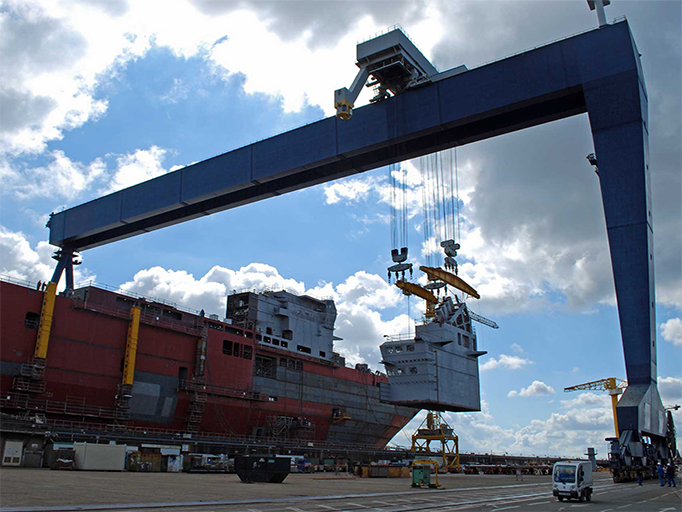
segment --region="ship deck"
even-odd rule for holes
[[[323,473],[309,474],[290,474],[282,484],[242,484],[235,474],[71,472],[21,468],[0,468],[0,502],[2,511],[143,510],[149,512],[165,510],[182,511],[194,510],[240,512],[331,512],[368,510],[386,512],[404,512],[434,510],[512,510],[555,511],[585,506],[592,510],[682,511],[679,488],[660,487],[657,480],[647,480],[641,488],[635,483],[613,484],[609,473],[595,473],[595,491],[591,503],[559,502],[551,494],[550,476],[524,476],[523,482],[507,475],[441,475],[442,490],[412,489],[408,478],[376,479],[363,479],[342,474]]]

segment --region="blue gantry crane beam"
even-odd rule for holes
[[[607,228],[629,386],[618,405],[618,420],[621,430],[634,432],[620,448],[640,456],[645,451],[643,434],[661,440],[666,434],[665,414],[656,385],[657,378],[652,217],[649,172],[647,94],[640,57],[627,21],[617,22],[476,68],[418,84],[394,96],[354,110],[350,121],[333,117],[266,139],[52,215],[49,223],[51,244],[60,247],[60,260],[53,280],[59,280],[62,271],[72,272],[73,253],[264,199],[430,153],[587,112],[593,138]],[[654,448],[662,458],[662,444]]]

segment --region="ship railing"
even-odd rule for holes
[[[203,324],[195,323],[188,323],[176,321],[148,313],[143,313],[140,318],[140,321],[145,324],[182,332],[195,336],[200,336],[203,328]],[[130,314],[128,309],[112,307],[93,303],[91,300],[86,303],[80,303],[83,309],[89,310],[121,318],[128,319]]]
[[[259,401],[268,401],[269,396],[257,391],[244,391],[195,383],[187,380],[179,380],[178,389],[193,392],[205,393],[211,395],[215,395]]]
[[[184,306],[178,304],[169,300],[157,297],[146,296],[132,292],[121,287],[117,287],[97,282],[93,280],[89,280],[78,283],[75,288],[92,287],[109,291],[122,295],[137,299],[144,299],[149,302],[156,303],[168,306],[178,310],[193,314],[198,316],[200,312],[197,310]]]
[[[93,417],[112,419],[116,418],[116,410],[110,407],[90,406],[79,403],[34,399],[24,393],[12,393],[11,395],[5,396],[0,398],[0,406],[5,408],[47,413],[54,414],[58,414]]]
[[[266,445],[303,448],[346,450],[351,451],[402,451],[392,447],[378,448],[374,445],[357,443],[344,443],[324,442],[301,439],[291,439],[272,437],[264,437],[242,436],[222,433],[200,432],[184,432],[175,430],[140,427],[133,427],[117,424],[55,420],[51,419],[35,426],[50,432],[52,435],[61,433],[88,436],[93,435],[98,436],[110,434],[122,437],[137,438],[161,438],[168,442],[184,443],[197,442],[211,442],[242,445]],[[18,419],[14,428],[25,427],[27,422]],[[12,425],[8,421],[3,421],[3,430],[11,429]]]
[[[4,274],[0,274],[0,280],[5,282],[22,286],[30,288],[37,288],[37,281],[31,281]]]
[[[403,334],[389,335],[384,336],[386,342],[392,342],[413,341],[414,339],[414,334],[410,333],[401,333]]]

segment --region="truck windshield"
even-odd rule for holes
[[[559,465],[554,468],[554,481],[564,483],[575,483],[576,470],[575,466]]]

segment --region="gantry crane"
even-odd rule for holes
[[[460,467],[460,461],[458,447],[458,438],[454,431],[441,416],[440,412],[428,411],[426,417],[417,430],[412,436],[412,445],[410,451],[419,454],[430,454],[434,453],[430,446],[431,441],[435,441],[441,443],[442,461],[440,467],[446,471],[453,469],[459,471]]]
[[[611,395],[615,432],[615,436],[619,437],[619,431],[616,411],[616,407],[618,403],[618,395],[622,394],[627,386],[627,382],[616,378],[608,378],[564,388],[564,392],[568,392],[582,390],[595,390],[606,391]]]

